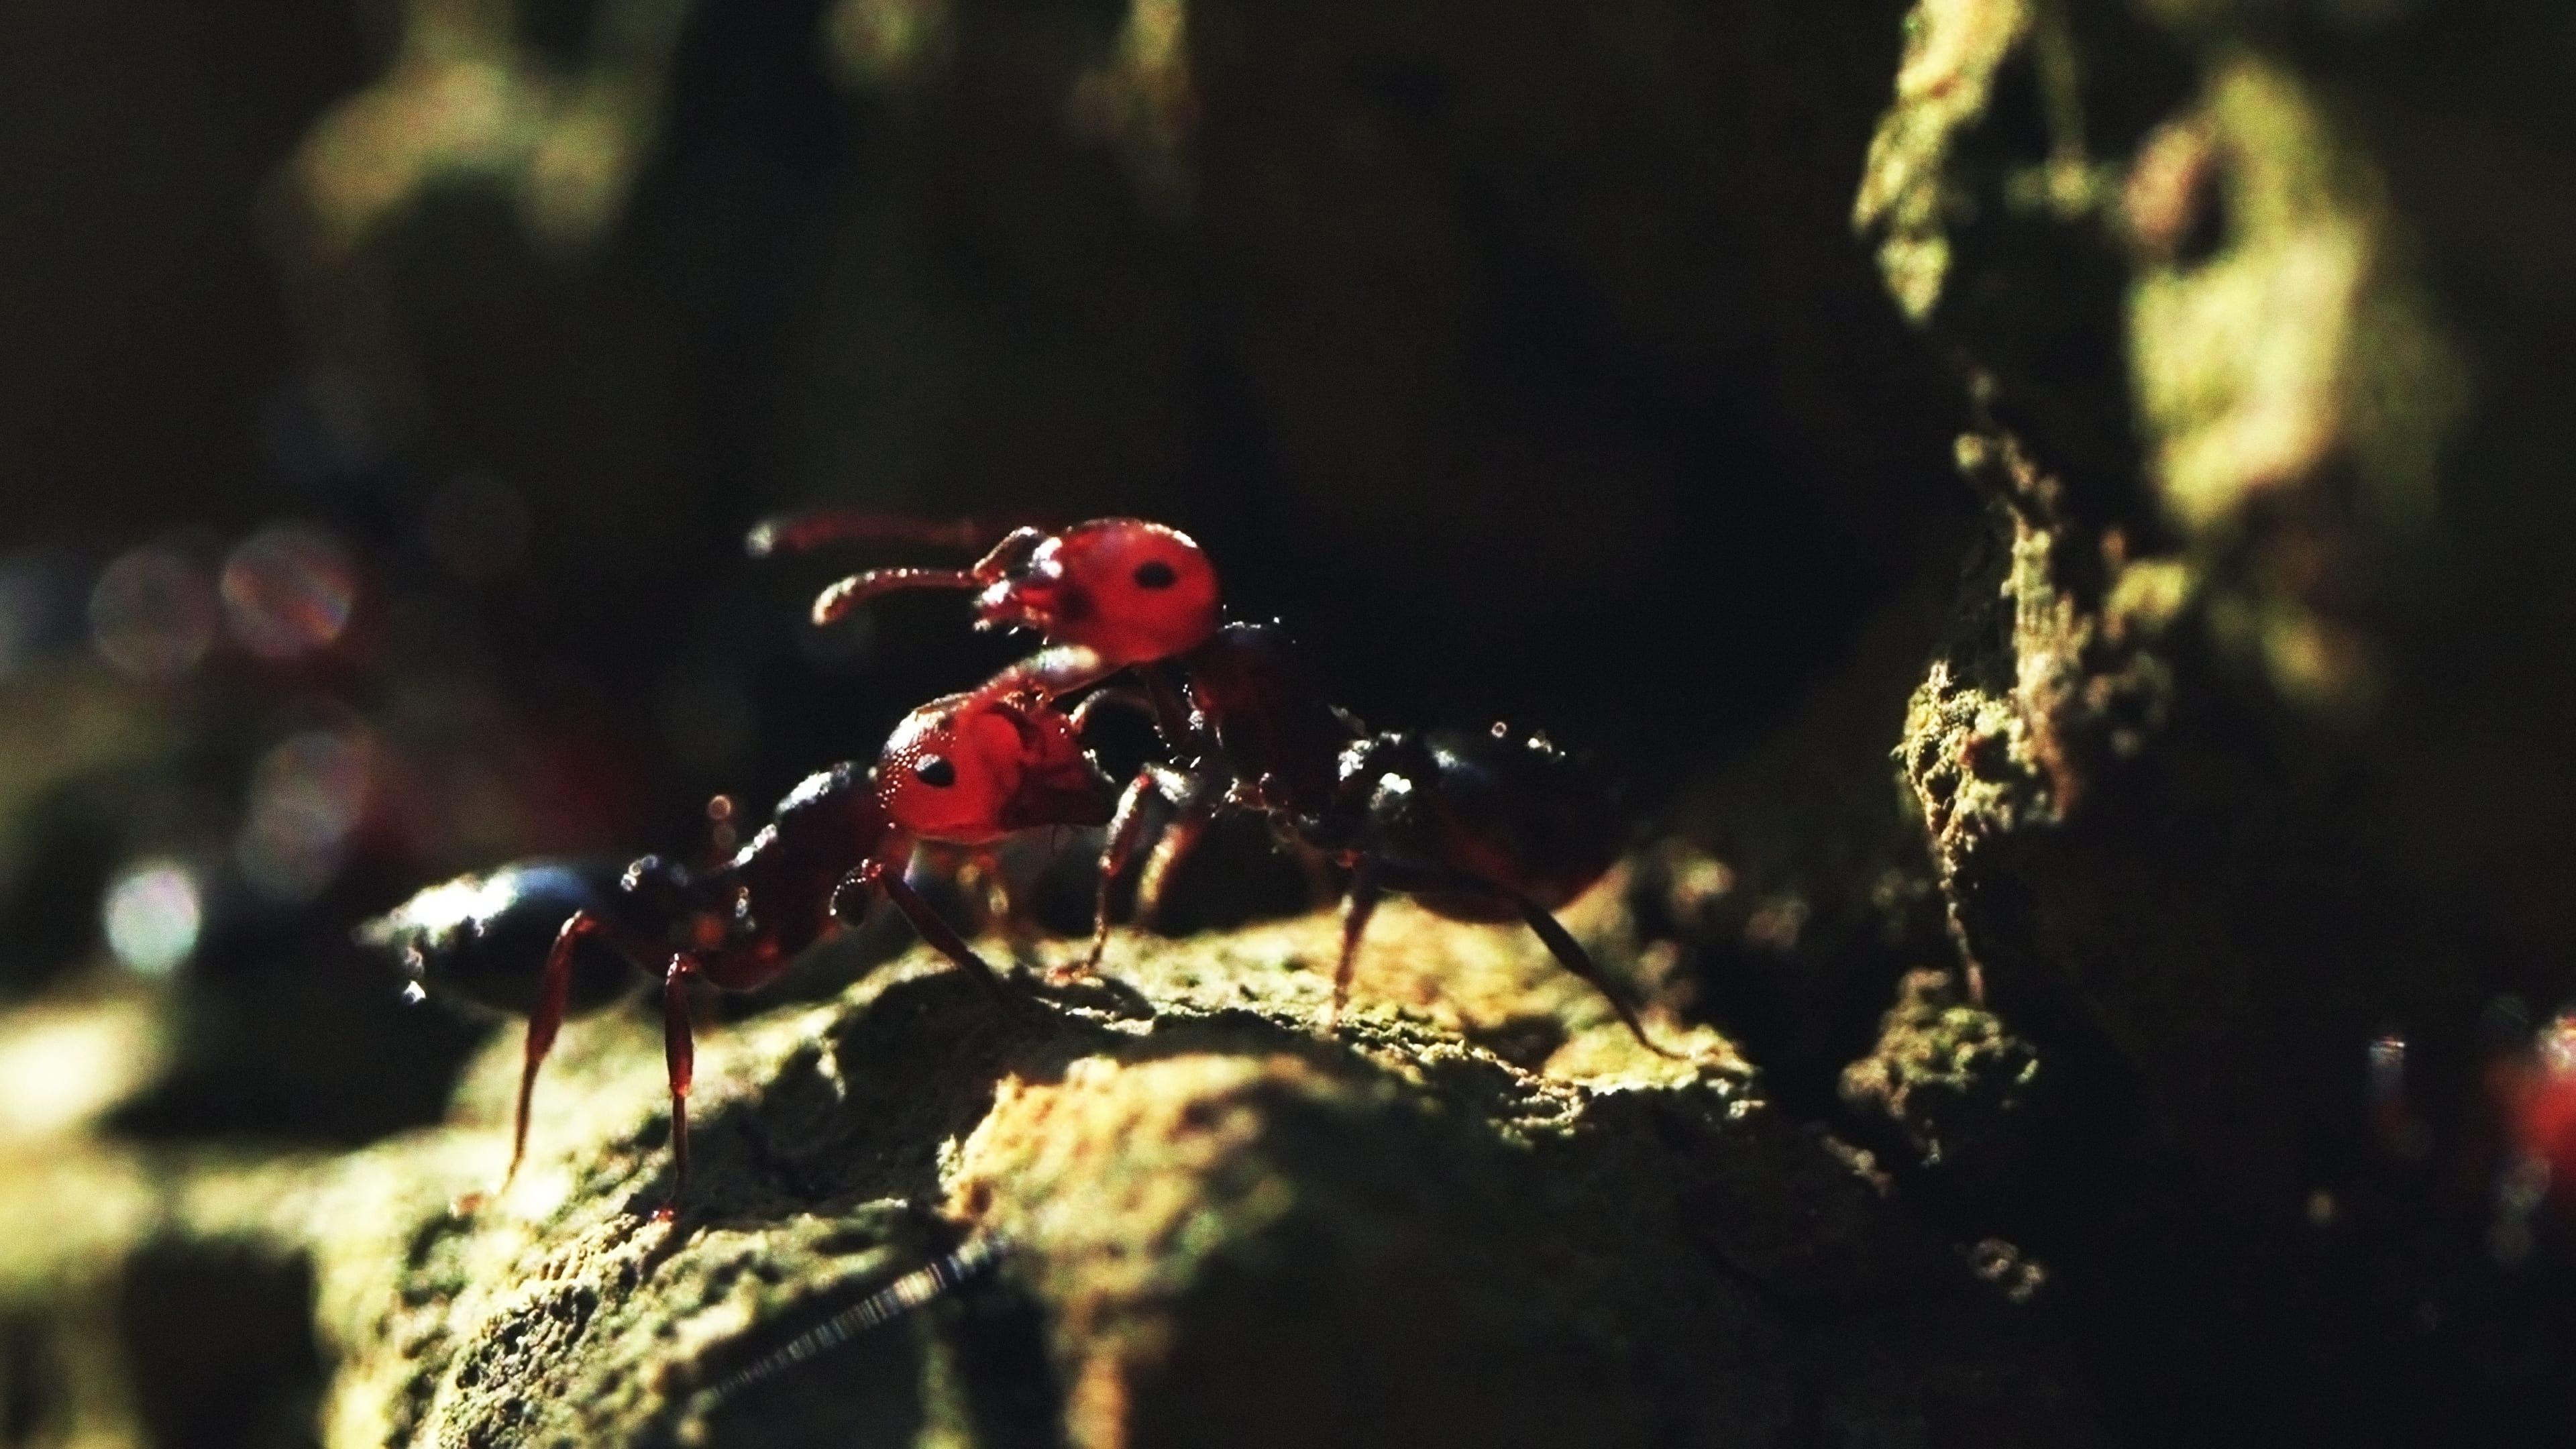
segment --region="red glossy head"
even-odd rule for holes
[[[1067,716],[1034,699],[1004,699],[960,694],[934,701],[907,717],[890,736],[873,774],[877,800],[898,828],[921,838],[960,844],[983,844],[1019,829],[1053,825],[1100,825],[1108,821],[1112,802],[1110,783],[1091,765]]]
[[[1053,641],[1089,647],[1110,665],[1143,663],[1179,655],[1204,642],[1218,627],[1221,600],[1217,574],[1203,550],[1187,535],[1163,525],[1130,518],[1092,520],[1047,537],[1000,568],[992,567],[1005,551],[999,549],[976,573],[991,580],[975,602],[979,616],[985,623],[1027,628]]]

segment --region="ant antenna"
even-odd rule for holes
[[[892,543],[974,552],[1009,530],[997,520],[980,518],[927,519],[855,508],[822,507],[764,518],[746,534],[745,551],[754,558],[803,553],[838,545]]]
[[[1002,1234],[990,1232],[971,1239],[934,1261],[905,1274],[769,1354],[717,1381],[709,1390],[718,1406],[744,1391],[846,1341],[855,1336],[929,1304],[992,1267],[1011,1250],[1011,1241]]]

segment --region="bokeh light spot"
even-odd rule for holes
[[[100,656],[119,670],[143,679],[164,680],[184,675],[201,661],[218,631],[218,610],[213,583],[204,570],[175,548],[156,545],[134,550],[114,560],[102,573],[91,594],[89,614],[93,644]]]
[[[199,879],[186,864],[167,858],[153,858],[133,863],[112,880],[103,899],[102,921],[110,950],[127,969],[150,977],[171,973],[194,952],[204,921]]]
[[[311,525],[285,522],[264,528],[239,545],[226,560],[221,579],[221,597],[232,637],[246,649],[264,659],[286,660],[330,646],[345,632],[355,607],[358,576],[346,550],[328,532]]]
[[[307,902],[328,886],[345,860],[350,839],[364,813],[371,770],[366,741],[321,730],[293,736],[272,749],[262,760],[253,778],[248,816],[236,841],[235,859],[247,883],[262,895],[285,904]]]

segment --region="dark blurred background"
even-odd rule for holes
[[[0,16],[0,730],[0,984],[22,994],[107,955],[222,1005],[186,1019],[275,1071],[212,1073],[140,1110],[141,1125],[362,1135],[434,1113],[455,1031],[393,1016],[390,981],[345,945],[349,924],[433,878],[535,852],[695,851],[714,791],[759,810],[807,770],[872,749],[909,706],[979,680],[1017,646],[971,633],[955,597],[901,597],[830,633],[804,623],[810,591],[865,555],[755,563],[739,540],[767,512],[837,502],[929,517],[1149,515],[1194,532],[1220,562],[1235,611],[1290,620],[1341,700],[1378,725],[1520,721],[1600,757],[1650,825],[1688,778],[1789,718],[1891,596],[1951,567],[1968,503],[1946,470],[1955,394],[1894,315],[1848,225],[1851,192],[1900,39],[1895,3],[1793,21],[1687,5],[1178,4],[1176,0],[273,0],[30,0]]]
[[[2014,1272],[2139,1437],[2207,1442],[2474,1442],[2567,1435],[2570,1240],[2543,1156],[2576,1163],[2576,916],[2566,454],[2575,43],[2549,6],[2373,0],[1711,6],[1696,0],[22,0],[0,9],[0,1133],[0,1166],[58,1152],[101,1113],[130,1141],[349,1143],[438,1117],[478,1025],[399,1004],[395,971],[350,943],[351,925],[439,878],[531,854],[696,853],[718,791],[755,817],[806,771],[869,754],[908,708],[981,679],[1027,642],[972,634],[955,596],[899,596],[828,632],[805,623],[816,586],[916,550],[752,561],[741,538],[765,514],[827,503],[931,519],[1161,518],[1209,546],[1237,614],[1286,618],[1337,698],[1380,727],[1510,719],[1593,755],[1624,783],[1636,833],[1619,956],[1744,1048],[1770,1099],[1993,1277]],[[1232,920],[1263,854],[1255,831],[1180,882],[1173,926]],[[1888,276],[1853,236],[1865,167]],[[829,988],[814,962],[748,1006]]]

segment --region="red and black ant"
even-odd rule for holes
[[[1142,841],[1145,795],[1160,794],[1174,807],[1173,835],[1158,845],[1152,865],[1165,869],[1217,813],[1258,813],[1282,837],[1350,868],[1341,943],[1328,1014],[1335,1021],[1346,999],[1364,932],[1384,892],[1401,891],[1438,915],[1468,922],[1524,921],[1566,969],[1596,989],[1639,1043],[1659,1055],[1676,1056],[1647,1035],[1633,1006],[1552,913],[1599,881],[1617,859],[1622,833],[1600,783],[1543,735],[1510,731],[1371,732],[1307,687],[1283,627],[1275,624],[1229,624],[1191,654],[1178,692],[1185,709],[1165,728],[1175,762],[1144,767],[1122,796],[1104,850],[1092,953],[1095,965],[1106,941],[1109,890]],[[1140,911],[1151,907],[1147,883],[1139,882]]]
[[[866,599],[905,588],[972,590],[979,627],[1024,627],[1042,638],[1041,652],[999,674],[975,695],[1031,690],[1052,697],[1097,684],[1124,668],[1134,670],[1172,761],[1144,766],[1121,798],[1104,851],[1090,964],[1096,967],[1105,944],[1111,888],[1141,843],[1146,795],[1161,794],[1177,812],[1139,882],[1138,913],[1150,913],[1170,869],[1218,814],[1257,812],[1283,837],[1352,869],[1328,1021],[1339,1018],[1365,929],[1384,891],[1405,891],[1437,914],[1466,921],[1523,920],[1566,968],[1599,990],[1638,1042],[1663,1055],[1625,998],[1552,914],[1606,874],[1619,848],[1609,801],[1576,764],[1540,734],[1370,733],[1354,717],[1324,701],[1297,666],[1280,624],[1222,623],[1217,570],[1187,534],[1146,520],[1110,517],[1052,532],[1018,528],[969,570],[875,569],[837,581],[816,599],[815,620],[830,623]],[[799,541],[889,536],[869,515],[816,514],[754,533],[756,553],[794,532]]]
[[[676,1204],[688,1169],[687,1101],[694,1055],[686,988],[696,978],[733,992],[757,989],[780,976],[798,954],[840,923],[857,919],[870,892],[888,897],[925,940],[998,995],[1001,979],[903,878],[916,841],[982,847],[1023,828],[1100,825],[1110,816],[1109,783],[1087,760],[1072,721],[1039,697],[955,695],[917,709],[892,733],[872,771],[847,762],[809,777],[779,803],[773,821],[720,865],[700,870],[648,855],[629,866],[613,889],[575,868],[538,861],[433,887],[361,931],[362,940],[401,951],[415,985],[458,986],[471,1000],[519,1006],[509,955],[537,932],[554,931],[532,999],[507,1186],[524,1157],[535,1079],[573,1003],[601,998],[600,978],[615,971],[596,947],[662,980]]]

